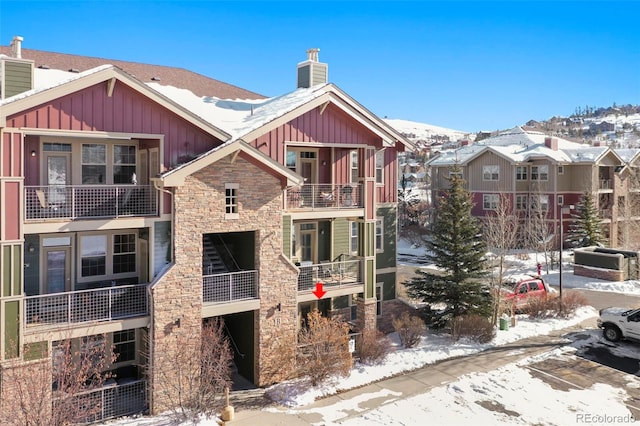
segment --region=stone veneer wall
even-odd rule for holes
[[[574,264],[574,275],[584,276],[589,277],[612,281],[624,281],[624,271],[607,269],[590,267],[584,267],[578,264]]]
[[[255,231],[255,266],[259,273],[260,311],[255,314],[255,330],[247,330],[255,339],[254,367],[256,384],[263,385],[278,381],[280,377],[266,376],[259,366],[279,356],[272,342],[283,341],[295,348],[297,324],[297,270],[282,254],[282,191],[280,180],[239,157],[232,163],[228,157],[199,171],[186,179],[184,185],[175,189],[174,200],[174,238],[175,264],[153,290],[153,374],[154,382],[152,386],[153,403],[152,412],[159,412],[171,405],[171,398],[164,394],[157,381],[172,376],[170,372],[155,371],[161,366],[168,366],[176,348],[175,341],[180,340],[177,336],[193,336],[198,342],[202,324],[202,234]],[[239,219],[225,219],[225,183],[238,183]],[[287,376],[286,365],[282,365],[282,378]]]

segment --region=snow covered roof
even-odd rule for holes
[[[609,147],[594,147],[589,145],[576,143],[559,138],[554,138],[557,143],[557,149],[550,148],[545,141],[550,137],[538,131],[526,131],[518,126],[512,129],[502,132],[495,136],[483,140],[475,144],[455,149],[443,151],[427,163],[431,166],[446,166],[456,164],[466,164],[484,152],[491,151],[515,163],[519,163],[537,159],[545,158],[558,163],[573,163],[596,162],[608,151]]]

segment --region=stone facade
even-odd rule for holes
[[[624,271],[591,267],[584,267],[578,264],[574,264],[574,275],[590,277],[604,280],[613,281],[621,281],[625,280],[625,276]]]
[[[161,366],[169,368],[178,348],[173,342],[180,340],[179,336],[191,336],[198,340],[202,325],[203,290],[202,279],[203,233],[255,232],[255,267],[258,271],[259,283],[260,310],[254,316],[254,330],[246,330],[255,338],[254,375],[257,385],[265,385],[280,379],[272,376],[266,377],[259,367],[278,355],[271,342],[278,340],[288,342],[295,347],[297,327],[297,270],[282,254],[282,191],[279,179],[239,157],[232,162],[230,158],[225,158],[197,172],[185,179],[185,184],[174,189],[174,223],[175,263],[153,290],[153,336],[152,363],[154,382],[171,377],[171,372],[159,371]],[[225,187],[227,183],[238,184],[238,219],[225,219]],[[172,398],[161,391],[158,386],[152,384],[153,402],[152,412],[158,412],[167,407]],[[287,376],[286,363],[282,369],[282,378]],[[197,352],[197,344],[192,349]]]

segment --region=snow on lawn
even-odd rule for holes
[[[416,348],[405,349],[401,347],[396,332],[389,335],[392,342],[391,352],[383,363],[378,365],[365,365],[357,364],[348,377],[341,377],[315,387],[303,381],[290,381],[274,385],[267,389],[267,394],[275,402],[288,407],[302,406],[311,403],[318,398],[338,393],[342,391],[351,389],[408,371],[416,369],[443,359],[476,353],[486,349],[515,341],[527,337],[547,334],[552,331],[577,324],[587,319],[597,316],[597,312],[591,307],[581,307],[571,319],[555,319],[533,320],[529,319],[524,315],[518,315],[517,325],[506,330],[498,330],[496,337],[492,342],[485,344],[479,344],[468,340],[452,341],[448,334],[429,334],[423,337],[420,344]]]

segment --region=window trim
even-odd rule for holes
[[[350,151],[349,158],[350,156],[349,164],[350,164],[349,168],[350,172],[349,178],[351,183],[358,183],[359,179],[359,154],[357,149],[355,149]],[[355,164],[353,163],[355,159]],[[355,171],[355,176],[353,175]]]
[[[384,170],[385,154],[385,150],[384,149],[376,151],[375,158],[375,177],[376,185],[380,186],[384,185]],[[378,164],[379,158],[381,163],[382,164]]]
[[[516,181],[527,181],[528,179],[528,167],[526,166],[516,166]]]
[[[549,175],[549,169],[548,165],[543,164],[541,165],[535,165],[531,166],[531,180],[538,181],[548,181]],[[545,170],[544,174],[541,169],[545,169]],[[534,168],[535,170],[535,179],[534,176]]]
[[[224,194],[225,204],[224,208],[225,214],[225,219],[236,220],[234,219],[239,219],[239,204],[238,200],[239,196],[239,183],[225,183],[225,196]],[[231,191],[233,193],[231,195],[227,195],[227,191]]]
[[[494,210],[494,211],[498,208],[499,200],[499,194],[490,193],[488,194],[483,194],[483,210]],[[492,200],[490,203],[488,208],[487,205],[487,201],[490,196],[493,200],[494,198],[495,204]]]
[[[382,317],[382,305],[384,298],[384,283],[382,282],[377,282],[375,286],[376,302],[376,315],[378,318]],[[378,296],[378,291],[379,289],[380,298],[376,297]]]
[[[528,210],[528,195],[524,194],[516,194],[515,199],[515,210],[518,211],[524,211]]]
[[[349,230],[349,253],[352,254],[356,254],[357,256],[359,244],[358,233],[359,226],[357,221],[350,221]],[[355,251],[353,250],[354,242],[355,241],[356,250]],[[355,236],[354,234],[355,231]]]
[[[557,167],[557,171],[558,175],[563,175],[564,173],[564,165],[558,165]]]
[[[498,165],[483,165],[482,168],[482,175],[483,181],[489,181],[493,182],[501,180],[500,179],[500,166]]]
[[[89,283],[99,281],[104,281],[122,279],[137,277],[139,273],[138,266],[139,254],[139,238],[138,234],[135,230],[119,229],[119,230],[96,232],[86,232],[78,233],[77,243],[78,245],[77,250],[76,283]],[[89,237],[90,236],[105,236],[106,240],[105,267],[105,275],[97,275],[83,276],[82,271],[82,257],[83,237]],[[114,250],[114,240],[115,235],[134,235],[135,255],[136,259],[134,271],[115,274],[113,271],[115,251]]]
[[[375,245],[376,253],[384,253],[384,221],[382,217],[377,217],[375,223]],[[379,239],[380,243],[378,246],[378,240]],[[378,228],[380,231],[378,234]]]

